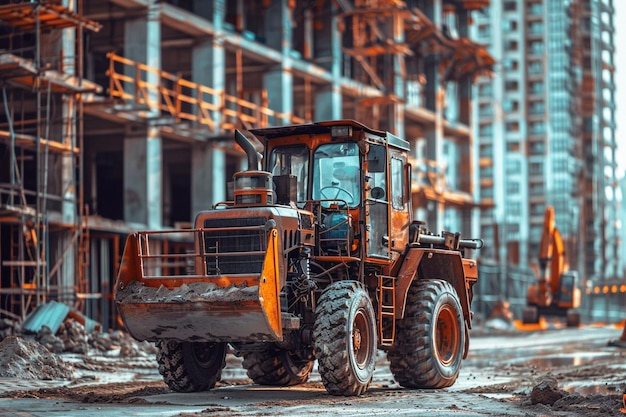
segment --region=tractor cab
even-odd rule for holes
[[[320,255],[356,256],[379,262],[388,263],[396,257],[394,253],[403,250],[407,242],[406,228],[399,232],[390,232],[390,222],[408,224],[410,215],[409,170],[407,160],[408,143],[386,132],[373,130],[351,120],[344,120],[295,126],[288,129],[275,128],[255,129],[251,131],[257,138],[264,140],[264,168],[273,175],[277,203],[291,205],[314,212],[319,226],[318,234]]]

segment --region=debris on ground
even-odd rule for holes
[[[58,314],[50,317],[49,323],[58,330],[54,332],[47,324],[45,317],[40,314],[39,321],[31,321],[30,326],[23,326],[19,321],[6,318],[0,320],[0,377],[47,380],[54,379],[72,379],[74,368],[63,361],[61,354],[79,354],[87,360],[90,355],[100,355],[125,358],[154,356],[157,350],[153,343],[139,342],[123,331],[100,332],[100,326],[90,325],[91,331],[86,330],[85,325],[76,319],[76,314],[63,315],[64,321],[58,321]],[[33,325],[37,327],[38,331],[32,332]]]
[[[622,416],[623,394],[607,395],[599,394],[585,395],[575,392],[568,392],[559,388],[558,381],[554,376],[548,374],[540,377],[537,383],[532,389],[529,396],[522,401],[522,405],[529,405],[537,407],[543,407],[548,413],[561,412],[575,412],[577,416],[583,417],[610,416]]]
[[[49,351],[46,347],[39,343],[30,341],[16,336],[7,336],[0,343],[0,377],[18,378],[31,380],[72,379],[74,368],[63,360],[60,356]]]
[[[542,377],[537,385],[535,385],[530,393],[530,404],[541,404],[552,405],[563,397],[568,393],[559,389],[559,382],[552,376],[548,375]]]

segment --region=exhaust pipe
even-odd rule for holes
[[[248,170],[252,170],[255,171],[259,169],[259,160],[257,152],[254,146],[249,139],[242,134],[239,130],[235,130],[235,139],[236,143],[240,145],[246,153],[248,161]]]

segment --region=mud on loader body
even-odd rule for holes
[[[241,357],[249,377],[258,384],[287,386],[306,382],[315,360],[328,393],[349,396],[362,394],[371,382],[378,348],[386,351],[394,378],[404,387],[441,388],[454,384],[468,349],[473,289],[478,277],[476,261],[464,257],[465,250],[483,247],[480,239],[462,240],[458,233],[429,234],[422,223],[412,220],[409,143],[386,132],[372,130],[351,119],[251,130],[264,146],[261,169],[257,150],[243,134],[236,132],[236,141],[247,153],[249,170],[235,174],[233,198],[197,215],[193,229],[135,233],[128,237],[115,290],[115,299],[126,327],[135,338],[157,342],[159,369],[169,387],[177,392],[211,389],[220,378],[228,345]]]

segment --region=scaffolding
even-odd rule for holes
[[[72,178],[66,193],[52,190],[51,164],[64,160],[72,177],[80,168],[80,146],[81,94],[99,90],[95,84],[82,79],[80,71],[82,30],[98,31],[100,25],[58,4],[40,1],[0,6],[0,20],[3,24],[0,61],[0,79],[2,86],[2,101],[4,113],[0,125],[0,141],[8,155],[8,182],[0,183],[0,246],[2,257],[0,272],[0,313],[21,320],[37,306],[52,297],[63,297],[65,292],[75,292],[58,281],[59,268],[67,253],[79,243],[86,246],[89,241],[82,238],[82,224],[87,218],[80,208],[81,193],[75,188],[80,179]],[[67,30],[74,31],[75,52],[73,56],[60,55],[52,56],[42,53],[44,35],[48,39]],[[51,235],[62,230],[69,231],[73,236],[61,246],[56,242],[51,245],[63,254],[56,263],[50,265]],[[78,208],[78,213],[67,221],[63,215],[63,206],[68,204]],[[77,283],[84,282],[84,265],[77,264]],[[54,113],[59,104],[63,109],[57,125],[53,124]]]
[[[423,207],[431,201],[471,210],[476,206],[470,183],[471,133],[467,111],[458,123],[445,119],[444,106],[446,83],[470,82],[479,75],[490,74],[494,61],[485,49],[462,36],[447,36],[440,21],[432,22],[422,10],[397,0],[359,0],[271,2],[225,2],[225,10],[211,10],[222,17],[195,14],[184,2],[141,0],[130,2],[81,0],[77,12],[49,1],[25,2],[0,7],[0,78],[3,88],[4,117],[0,117],[0,149],[8,152],[8,181],[0,183],[0,313],[23,319],[35,306],[52,298],[72,304],[105,324],[112,312],[111,283],[120,260],[121,239],[135,227],[122,215],[105,217],[99,189],[98,152],[126,156],[125,137],[157,139],[163,143],[162,159],[195,153],[200,143],[240,159],[243,153],[229,140],[234,130],[303,123],[314,120],[317,93],[322,89],[329,92],[322,102],[339,106],[345,117],[366,121],[369,126],[411,138],[412,144],[435,131],[438,140],[451,140],[462,146],[462,186],[453,185],[442,161],[431,155],[414,152],[414,207]],[[160,24],[155,36],[160,49],[155,56],[167,53],[177,56],[152,67],[141,53],[131,52],[136,45],[119,34],[136,27],[128,22],[135,19]],[[223,83],[199,75],[199,81],[189,76],[196,45],[211,49],[212,66],[223,69]],[[488,6],[488,0],[442,0],[445,15],[457,15]],[[261,23],[271,12],[281,16],[281,30],[272,32]],[[104,197],[125,204],[127,189],[117,182],[118,190]],[[53,46],[69,41],[75,53],[67,55],[64,48]],[[172,205],[175,197],[159,195],[162,206]],[[186,181],[191,177],[188,158],[184,168]],[[83,51],[84,38],[91,40],[89,51]],[[119,174],[119,159],[116,167],[105,173]],[[83,63],[91,64],[90,71],[83,71]],[[326,36],[323,49],[318,35]],[[240,168],[237,161],[226,169]],[[72,283],[61,276],[73,275]],[[164,163],[163,170],[174,169]]]

